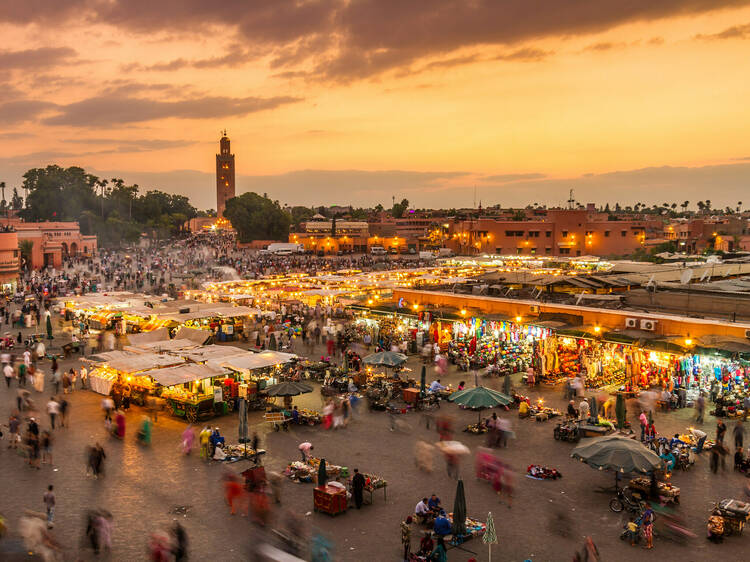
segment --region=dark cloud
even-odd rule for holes
[[[519,181],[533,180],[545,178],[547,174],[539,173],[512,173],[510,174],[490,175],[482,178],[483,181],[501,183],[507,183]]]
[[[197,141],[182,139],[171,140],[161,139],[128,139],[106,138],[70,138],[68,139],[61,139],[61,143],[72,144],[103,145],[117,145],[116,152],[144,152],[176,148],[180,148],[197,144]]]
[[[599,42],[587,46],[583,48],[583,51],[594,52],[604,52],[619,48],[626,46],[625,42],[623,43],[603,42]]]
[[[553,55],[555,52],[540,49],[527,47],[528,48],[523,48],[507,53],[503,53],[495,56],[493,60],[496,60],[530,62],[535,62],[543,60]]]
[[[57,107],[55,104],[49,102],[34,100],[21,99],[19,100],[11,101],[4,103],[0,103],[0,123],[7,125],[21,123],[35,120],[42,114]]]
[[[732,26],[718,33],[712,34],[702,34],[696,35],[696,39],[705,40],[743,39],[750,39],[750,24],[743,24],[745,25]]]
[[[267,98],[252,97],[236,98],[218,96],[197,98],[178,101],[162,101],[151,99],[130,97],[122,94],[103,94],[70,104],[58,106],[58,114],[45,119],[43,123],[51,125],[88,126],[95,127],[112,126],[169,118],[192,119],[204,119],[246,115],[251,113],[273,109],[284,105],[301,101],[301,98],[282,96]]]
[[[247,48],[252,45],[275,53],[273,67],[295,67],[306,62],[316,78],[345,81],[372,76],[393,69],[409,67],[419,60],[444,57],[466,47],[519,45],[547,37],[565,37],[602,32],[622,24],[678,16],[697,15],[711,11],[750,4],[750,0],[601,0],[593,4],[590,0],[471,0],[306,0],[223,0],[219,3],[200,0],[173,0],[158,2],[151,0],[35,0],[23,3],[16,3],[0,12],[0,21],[23,23],[67,20],[100,22],[141,34],[209,32],[220,36],[218,40],[238,41]],[[167,71],[199,61],[177,59],[161,63]],[[208,66],[229,65],[218,57],[201,61]]]
[[[199,68],[215,68],[228,67],[232,68],[240,66],[246,63],[257,54],[251,50],[242,48],[237,45],[231,45],[224,55],[200,59],[190,59],[180,58],[165,62],[145,66],[138,63],[130,64],[124,66],[128,70],[173,71],[188,67]]]
[[[65,63],[71,62],[77,54],[74,49],[66,47],[43,47],[41,48],[31,49],[16,51],[0,50],[0,69],[20,69],[29,70],[55,66]]]
[[[664,44],[665,41],[663,37],[656,36],[648,40],[648,44],[650,45],[654,45],[655,46]]]

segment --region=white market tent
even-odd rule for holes
[[[170,366],[174,366],[185,362],[183,358],[170,355],[164,355],[150,352],[144,353],[138,353],[122,351],[111,351],[91,356],[90,360],[99,363],[105,364],[112,369],[125,373],[135,373],[141,371]]]
[[[201,346],[197,343],[188,339],[174,339],[172,340],[164,340],[147,343],[141,345],[124,347],[124,350],[138,353],[155,352],[159,353],[170,352],[176,352],[193,349]]]
[[[167,340],[169,340],[169,332],[167,328],[160,328],[153,331],[134,334],[128,334],[127,336],[130,346],[141,346],[145,344]]]
[[[189,340],[200,346],[206,343],[212,335],[210,331],[181,326],[177,331],[175,335],[175,340]]]
[[[167,387],[222,375],[227,371],[219,367],[203,364],[188,363],[171,367],[158,369],[154,369],[138,373],[138,376],[149,376],[162,386]]]
[[[229,368],[236,371],[249,371],[257,369],[269,367],[289,362],[298,357],[294,354],[272,351],[264,351],[257,353],[250,353],[223,358],[209,360],[208,363],[216,366]]]
[[[220,360],[235,356],[251,353],[253,353],[237,347],[218,345],[210,345],[208,346],[203,346],[177,353],[180,356],[192,361],[200,363],[212,360]]]

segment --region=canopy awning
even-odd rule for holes
[[[195,381],[222,375],[227,371],[219,367],[203,364],[187,363],[185,364],[166,368],[154,369],[139,373],[138,376],[148,376],[152,378],[159,384],[166,387]]]
[[[91,357],[92,360],[102,363],[115,370],[125,373],[133,373],[153,369],[177,365],[184,362],[184,359],[171,355],[162,355],[150,352],[144,353],[139,353],[119,351],[101,353]]]
[[[199,362],[205,362],[211,360],[219,360],[244,354],[253,353],[240,348],[231,346],[210,345],[208,346],[202,346],[178,354],[181,356],[192,361]]]
[[[150,343],[169,340],[169,332],[167,328],[160,328],[153,331],[134,334],[128,334],[127,338],[131,346],[139,346]]]
[[[249,353],[221,359],[209,360],[208,364],[229,368],[238,371],[259,369],[289,362],[297,358],[294,354],[272,351],[265,351],[258,353]]]

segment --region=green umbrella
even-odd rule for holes
[[[407,356],[401,353],[386,351],[372,354],[363,358],[363,363],[370,365],[389,367],[396,367],[406,362]]]
[[[420,397],[423,398],[426,396],[426,367],[424,364],[421,369],[420,384]]]
[[[463,481],[460,478],[457,483],[457,487],[453,511],[452,533],[454,537],[461,537],[466,535],[466,520],[467,512]]]
[[[503,393],[508,396],[511,396],[511,382],[512,384],[510,373],[505,376],[503,387]]]
[[[50,340],[54,339],[53,338],[52,333],[52,329],[51,314],[47,314],[46,322],[47,338]]]
[[[318,473],[318,486],[326,486],[327,482],[327,477],[326,462],[323,457],[320,462]]]
[[[482,386],[478,386],[473,388],[455,392],[448,397],[448,400],[465,407],[479,410],[501,406],[507,406],[512,402],[512,398],[500,392]],[[478,418],[478,424],[481,420],[481,413]]]
[[[612,470],[617,472],[626,473],[636,472],[644,474],[648,474],[662,466],[662,461],[659,456],[638,441],[617,435],[611,435],[603,437],[595,438],[576,447],[570,456],[600,470]]]
[[[622,393],[618,393],[616,400],[615,409],[618,429],[622,429],[625,427],[626,419],[626,408],[625,399]]]
[[[489,551],[489,558],[490,562],[492,561],[491,552],[491,548],[492,544],[496,544],[498,542],[493,518],[491,512],[489,512],[487,517],[486,526],[485,532],[482,538],[483,542],[488,545]]]
[[[267,396],[295,396],[301,394],[312,392],[313,388],[305,383],[293,382],[282,382],[271,386],[266,389]]]

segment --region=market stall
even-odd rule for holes
[[[140,353],[121,351],[114,351],[96,354],[82,360],[94,363],[96,365],[89,374],[89,384],[92,391],[109,396],[115,384],[128,385],[136,402],[139,396],[153,390],[153,383],[146,378],[141,377],[140,373],[144,371],[178,365],[185,362],[182,358],[148,352]]]

